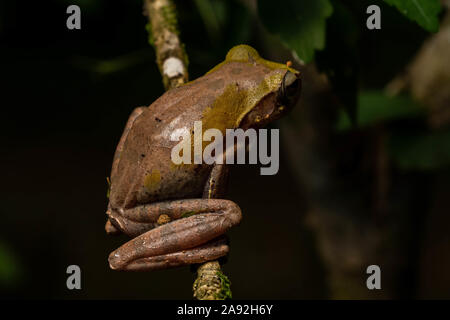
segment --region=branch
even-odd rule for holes
[[[157,64],[163,79],[163,82],[166,90],[180,86],[188,81],[188,74],[187,70],[188,60],[184,47],[179,38],[179,33],[177,23],[176,11],[175,6],[171,0],[145,0],[144,5],[144,14],[148,17],[149,21],[147,28],[149,35],[149,41],[156,51]]]
[[[184,44],[180,41],[177,20],[176,9],[172,0],[145,0],[144,5],[144,14],[148,17],[149,21],[147,28],[149,35],[149,43],[154,47],[156,54],[156,62],[162,76],[164,86],[166,90],[178,87],[188,81],[188,74],[187,70],[188,58],[184,48]],[[193,296],[199,300],[223,300],[227,298],[231,298],[230,282],[226,276],[222,273],[220,265],[218,261],[209,261],[199,266],[197,270],[197,278],[194,283],[193,288]],[[168,216],[165,221],[160,221],[165,224],[171,220]]]
[[[197,270],[197,278],[194,283],[193,288],[194,293],[194,297],[199,300],[220,300],[231,299],[230,282],[226,275],[222,273],[220,265],[218,261],[209,261],[199,266]]]

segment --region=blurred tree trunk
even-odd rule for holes
[[[399,278],[408,259],[407,249],[408,217],[392,213],[388,203],[389,172],[383,128],[378,128],[370,132],[362,132],[351,135],[337,135],[333,128],[338,110],[338,102],[331,89],[325,76],[319,74],[313,64],[303,68],[304,87],[302,100],[299,107],[293,112],[291,121],[281,124],[285,146],[299,182],[308,193],[309,207],[307,222],[315,232],[319,250],[328,273],[328,280],[332,298],[388,298],[395,297],[397,292],[395,279]],[[380,265],[382,274],[382,290],[368,290],[366,286],[366,269],[371,264]]]
[[[315,232],[317,243],[327,274],[331,297],[335,299],[351,298],[358,299],[411,297],[415,295],[416,281],[422,226],[427,215],[427,187],[431,181],[424,176],[403,174],[390,167],[387,145],[388,133],[382,126],[363,130],[353,130],[349,133],[338,133],[334,128],[340,105],[325,75],[319,73],[314,65],[300,67],[303,74],[303,90],[301,102],[293,111],[289,118],[281,123],[284,146],[298,182],[307,193],[309,211],[306,222]],[[442,125],[448,114],[450,85],[448,58],[450,52],[449,23],[445,23],[440,32],[426,42],[402,77],[402,89],[410,89],[413,96],[431,109],[430,123],[434,126]],[[380,265],[382,290],[369,290],[366,285],[368,265]],[[268,51],[277,56],[272,45],[266,43]],[[392,87],[387,89],[393,94]]]

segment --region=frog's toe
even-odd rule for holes
[[[107,221],[105,225],[105,230],[108,235],[117,235],[121,233],[121,231],[114,226],[111,222],[112,221],[108,220]]]
[[[110,268],[113,270],[121,270],[125,267],[126,263],[120,253],[116,250],[117,251],[114,251],[110,254],[108,259]]]

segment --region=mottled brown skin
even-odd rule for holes
[[[122,232],[134,238],[110,254],[109,258],[110,268],[118,270],[151,270],[204,262],[216,259],[227,254],[229,250],[222,236],[233,226],[237,225],[241,219],[241,209],[230,200],[217,199],[223,197],[228,170],[226,165],[184,164],[177,166],[171,161],[171,150],[179,141],[171,141],[169,137],[173,130],[186,127],[192,130],[195,121],[204,119],[205,108],[211,107],[227,86],[234,85],[241,90],[248,90],[257,87],[266,76],[276,73],[281,73],[284,84],[280,82],[278,87],[265,95],[244,115],[237,128],[261,127],[278,118],[296,102],[300,88],[299,81],[292,82],[299,77],[285,68],[271,68],[255,62],[249,55],[250,62],[229,61],[214,71],[196,80],[178,88],[168,91],[148,107],[141,107],[134,110],[128,121],[115,153],[111,174],[111,185],[109,203],[107,211],[108,219],[105,228],[109,234]],[[161,225],[156,223],[161,215],[167,215],[171,222]],[[289,96],[286,90],[289,86]]]

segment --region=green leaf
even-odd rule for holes
[[[427,30],[431,32],[437,32],[439,28],[439,22],[438,15],[441,9],[440,0],[384,0],[387,4],[394,6],[404,15],[410,19],[417,22],[420,26]]]
[[[424,110],[408,96],[400,96],[390,97],[384,94],[383,91],[364,91],[359,94],[358,99],[357,124],[358,127],[366,127],[378,123],[385,122],[397,119],[417,116],[423,114]],[[342,112],[339,118],[336,126],[337,130],[347,130],[351,128],[351,123],[346,113]]]
[[[296,52],[296,53],[303,61],[308,62],[313,60],[315,50],[322,50],[325,46],[325,41],[326,19],[332,14],[333,8],[329,0],[281,0],[277,1],[267,0],[258,0],[258,11],[263,23],[269,32],[278,36],[285,45]]]
[[[450,166],[450,131],[445,131],[443,132],[436,132],[417,134],[419,133],[413,134],[405,132],[399,133],[394,133],[390,139],[389,148],[389,152],[395,164],[400,168],[407,170],[430,170],[448,166]]]

